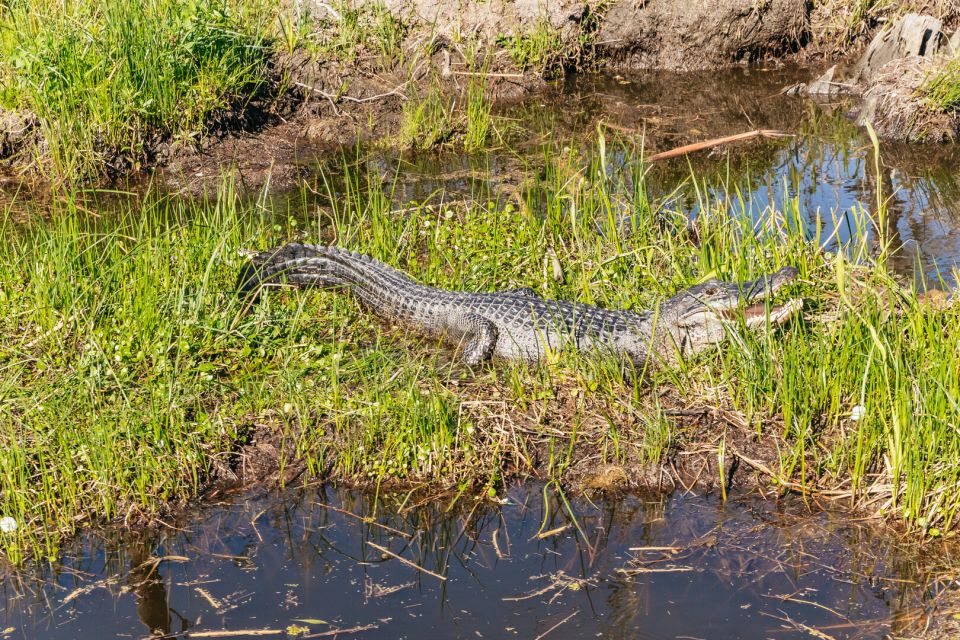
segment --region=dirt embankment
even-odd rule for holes
[[[256,189],[270,179],[273,187],[292,185],[303,172],[300,161],[324,150],[369,139],[388,144],[402,124],[404,106],[424,100],[434,89],[442,92],[453,106],[461,105],[471,80],[484,73],[487,99],[498,102],[518,99],[543,86],[544,80],[576,68],[603,66],[686,70],[712,68],[784,55],[801,47],[810,26],[807,0],[713,0],[703,3],[668,0],[647,3],[628,0],[602,3],[567,0],[545,3],[538,0],[492,0],[488,2],[423,0],[359,0],[350,5],[360,17],[344,14],[341,5],[311,1],[290,4],[295,30],[304,37],[293,53],[275,55],[274,96],[284,96],[255,118],[234,118],[236,126],[213,126],[206,141],[157,141],[144,157],[118,166],[166,166],[173,189],[194,193],[209,190],[227,169],[238,172],[241,184]],[[0,161],[16,171],[34,166],[43,148],[39,124],[28,114],[3,113],[0,119]],[[398,38],[396,48],[378,47],[377,38]],[[385,7],[394,22],[389,24],[381,19]]]

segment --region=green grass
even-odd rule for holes
[[[402,45],[408,27],[399,20],[382,4],[371,3],[357,6],[346,0],[330,2],[327,8],[320,7],[303,22],[308,25],[306,32],[299,42],[305,49],[319,56],[335,58],[349,64],[365,58],[374,58],[381,69],[390,69],[403,66],[405,57]]]
[[[397,138],[400,148],[424,150],[432,149],[451,142],[458,135],[461,124],[461,113],[457,109],[453,97],[445,95],[438,86],[430,86],[423,96],[414,94],[403,103],[400,128]]]
[[[769,462],[779,484],[806,491],[849,490],[851,503],[880,511],[931,535],[955,531],[960,503],[960,344],[960,309],[940,311],[920,305],[867,252],[867,240],[830,257],[818,249],[818,228],[809,228],[790,198],[756,223],[735,218],[737,185],[697,183],[699,243],[689,241],[685,218],[658,210],[648,198],[639,148],[604,139],[569,155],[545,146],[546,171],[515,200],[501,199],[479,184],[468,202],[394,203],[379,173],[352,159],[320,216],[310,220],[305,236],[370,253],[430,284],[473,291],[529,286],[545,295],[619,308],[641,308],[711,275],[739,280],[789,264],[799,268],[802,282],[788,294],[806,298],[806,317],[774,332],[749,333],[735,324],[727,345],[677,366],[624,377],[614,363],[561,351],[539,367],[499,363],[470,372],[444,346],[386,327],[340,292],[273,290],[246,316],[232,292],[243,248],[265,248],[301,233],[304,223],[264,201],[243,203],[226,188],[216,202],[189,203],[161,197],[130,202],[109,222],[83,213],[97,204],[69,198],[55,200],[49,223],[7,228],[0,252],[0,511],[21,523],[15,534],[0,537],[3,552],[15,560],[27,553],[53,557],[65,535],[89,522],[162,512],[169,502],[192,494],[260,428],[275,432],[286,464],[300,458],[312,473],[370,482],[417,481],[461,488],[496,488],[505,474],[529,471],[537,447],[547,476],[560,481],[587,457],[619,463],[655,463],[689,436],[663,412],[665,398],[721,408],[738,417],[780,456]],[[731,457],[737,440],[728,436],[715,452]],[[870,220],[859,210],[851,213],[867,228]],[[613,171],[611,153],[627,160]]]
[[[941,111],[955,111],[960,109],[960,56],[946,63],[933,77],[928,80],[923,89],[929,104],[934,108]]]
[[[163,138],[194,139],[203,135],[225,112],[239,108],[268,83],[269,48],[265,38],[271,20],[269,3],[216,0],[212,2],[181,2],[173,0],[123,0],[54,2],[50,0],[28,0],[5,3],[0,11],[0,96],[6,105],[35,113],[49,152],[49,171],[54,177],[65,180],[85,179],[120,170],[141,160],[149,143]]]
[[[559,32],[544,19],[537,22],[533,28],[527,31],[518,31],[498,37],[497,44],[505,49],[514,65],[521,70],[533,70],[539,73],[546,74],[559,70],[567,60],[568,56],[565,46]]]
[[[400,129],[396,137],[396,142],[401,149],[433,150],[446,146],[461,146],[468,151],[475,152],[489,147],[495,136],[501,134],[495,127],[495,120],[492,114],[493,102],[487,94],[487,77],[482,71],[475,76],[470,76],[465,91],[459,96],[446,94],[437,84],[430,85],[423,94],[412,93],[409,99],[402,104]]]

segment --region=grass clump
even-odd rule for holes
[[[399,145],[403,148],[424,150],[436,148],[448,142],[457,134],[461,121],[453,100],[443,94],[437,86],[430,86],[422,98],[412,95],[410,100],[403,103],[400,129],[398,136]]]
[[[928,80],[922,90],[925,94],[929,105],[938,111],[957,111],[960,107],[960,56],[948,61],[947,63]]]
[[[265,7],[224,0],[209,2],[180,2],[172,0],[148,0],[136,3],[125,0],[59,2],[32,0],[5,4],[0,32],[0,74],[3,99],[8,105],[36,114],[50,155],[52,174],[63,179],[88,179],[143,157],[150,142],[160,138],[197,139],[215,125],[218,115],[239,107],[268,82],[268,52],[265,36],[268,12]]]
[[[560,70],[566,62],[568,57],[564,43],[559,31],[552,26],[546,19],[541,19],[528,31],[519,31],[509,34],[502,35],[497,38],[497,44],[505,49],[514,65],[521,70],[534,70],[545,75]]]
[[[313,27],[302,42],[306,49],[320,56],[332,56],[350,65],[365,58],[375,58],[382,69],[389,69],[404,65],[404,53],[402,45],[408,28],[381,3],[371,3],[357,6],[346,0],[342,0],[317,8],[317,13],[311,17]]]
[[[400,129],[397,136],[398,145],[404,149],[429,150],[460,143],[468,151],[476,151],[486,148],[494,133],[493,102],[487,94],[487,78],[481,73],[469,79],[462,100],[447,95],[436,85],[430,86],[422,97],[414,94],[402,105]]]

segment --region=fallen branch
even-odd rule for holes
[[[245,629],[241,630],[223,630],[207,631],[187,632],[187,637],[192,638],[218,638],[249,637],[254,636],[256,637],[282,635],[286,634],[285,630],[279,629]]]
[[[783,132],[775,130],[760,129],[752,131],[708,140],[696,143],[686,145],[670,150],[656,154],[647,158],[648,161],[652,162],[669,159],[681,156],[722,145],[758,137],[771,138],[793,137],[793,134]]]
[[[473,77],[496,78],[519,79],[524,78],[526,74],[522,73],[504,73],[482,72],[456,71],[451,71],[450,74],[457,76],[469,76]]]
[[[411,82],[407,80],[389,91],[376,95],[363,98],[358,98],[346,95],[331,94],[306,84],[299,82],[293,82],[294,85],[311,91],[319,95],[332,102],[337,101],[345,101],[360,104],[377,100],[395,95],[404,100],[409,100],[408,96],[399,90]]]
[[[437,573],[433,572],[418,565],[398,555],[386,548],[372,542],[368,541],[367,544],[372,547],[393,558],[419,571],[432,576],[442,581],[446,581],[446,577]]]
[[[302,638],[315,638],[336,636],[342,634],[351,634],[371,630],[377,629],[380,627],[375,624],[368,624],[345,629],[339,628],[317,633],[302,636]]]

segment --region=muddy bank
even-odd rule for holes
[[[445,106],[460,113],[469,82],[484,82],[486,99],[497,104],[517,100],[544,86],[544,78],[557,77],[569,70],[608,64],[638,68],[692,69],[713,68],[781,56],[797,49],[808,29],[808,10],[802,0],[778,0],[760,5],[742,0],[720,0],[695,7],[683,2],[652,3],[616,2],[599,10],[590,3],[568,1],[545,4],[526,0],[483,3],[391,0],[385,4],[393,22],[383,23],[382,2],[357,2],[349,16],[325,3],[294,3],[287,6],[290,24],[303,38],[294,50],[281,53],[279,42],[271,60],[272,78],[250,102],[239,101],[214,117],[202,139],[173,140],[144,134],[134,146],[142,150],[104,149],[103,175],[117,180],[155,166],[169,166],[173,189],[199,194],[209,187],[206,177],[233,166],[252,189],[264,185],[269,166],[275,168],[274,186],[287,186],[296,180],[298,158],[339,145],[371,140],[390,146],[402,123],[404,105],[420,104],[434,92],[442,94]],[[44,146],[32,115],[5,113],[0,122],[0,155],[18,169],[38,159],[44,167]],[[464,122],[450,122],[438,139],[455,146]]]
[[[912,56],[889,62],[881,67],[871,79],[862,97],[863,103],[855,111],[857,123],[862,126],[870,123],[880,138],[912,143],[955,143],[960,135],[960,112],[944,110],[931,106],[923,90],[930,78],[943,68],[943,62],[932,58]]]
[[[558,46],[564,49],[562,58],[574,65],[585,55],[601,63],[636,68],[683,70],[714,68],[792,53],[804,42],[809,30],[809,8],[806,0],[775,0],[763,3],[741,0],[714,0],[698,3],[673,0],[646,2],[623,0],[598,5],[573,0],[545,3],[534,0],[498,0],[486,4],[466,1],[440,2],[434,0],[390,0],[387,5],[393,13],[414,24],[428,25],[450,39],[460,34],[474,34],[490,43],[507,34],[532,32],[545,28],[556,34]]]
[[[450,114],[433,135],[441,146],[462,147],[470,83],[484,83],[484,99],[500,110],[540,90],[569,71],[607,67],[621,69],[702,70],[749,63],[835,58],[856,49],[895,15],[891,6],[860,16],[842,2],[715,0],[706,3],[617,1],[600,5],[572,0],[549,3],[521,0],[438,2],[434,0],[361,0],[346,8],[320,2],[283,2],[282,17],[300,40],[279,45],[284,32],[274,35],[269,86],[258,89],[263,95],[247,103],[241,100],[215,117],[204,137],[179,140],[145,138],[142,151],[128,157],[123,150],[107,150],[103,174],[118,181],[161,165],[173,190],[193,194],[209,192],[222,173],[235,172],[241,185],[254,190],[269,182],[279,190],[294,185],[304,173],[303,166],[319,154],[359,142],[403,147],[398,135],[405,126],[410,130],[416,109],[437,94]],[[875,117],[881,129],[912,129],[905,139],[941,139],[939,121],[916,119],[891,105],[908,98],[915,87],[902,79],[921,77],[919,70],[888,76],[902,78],[894,91],[881,82],[873,91],[864,118]],[[3,112],[0,122],[0,159],[15,171],[44,166],[45,148],[36,119],[28,113]],[[954,28],[960,12],[947,6],[940,12],[945,30]]]
[[[0,165],[16,163],[20,165],[26,164],[28,160],[21,157],[37,140],[37,121],[31,114],[26,114],[0,107]]]

